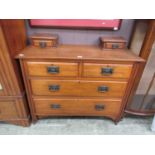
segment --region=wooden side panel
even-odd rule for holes
[[[17,54],[18,54],[19,51],[26,47],[26,35],[25,22],[22,18],[21,20],[19,19],[15,20],[17,19],[4,19],[6,20],[1,20],[2,27],[4,32],[5,37],[7,41],[8,46],[10,51],[10,54],[12,58]]]
[[[13,95],[20,94],[24,91],[23,84],[21,77],[19,66],[18,67],[17,63],[14,58],[17,53],[26,47],[26,34],[25,21],[22,19],[5,19],[0,21],[2,32],[4,34],[1,34],[3,37],[4,42],[2,42],[2,51],[4,55],[2,56],[3,58],[3,60],[5,56],[7,60],[5,60],[4,65],[7,62],[10,71],[10,69],[12,70],[11,73],[7,73],[7,74],[11,74],[12,81],[13,81],[15,90],[11,93],[13,94],[14,92],[17,93]],[[9,80],[10,81],[11,83],[11,80]]]
[[[25,126],[25,127],[30,125],[30,118],[29,111],[27,107],[28,106],[24,106],[27,105],[22,103],[26,102],[24,97],[18,97],[20,98],[14,97],[2,97],[4,98],[0,98],[0,121],[3,121],[17,125]]]
[[[9,95],[9,91],[7,91],[8,87],[7,89],[7,83],[6,82],[8,81],[4,80],[5,78],[4,71],[3,70],[1,60],[0,62],[0,96],[4,96]]]
[[[0,101],[0,120],[9,120],[18,119],[18,116],[17,111],[15,106],[15,102],[11,101]]]
[[[24,126],[28,126],[30,122],[29,121],[29,112],[27,104],[25,99],[23,86],[21,77],[18,71],[18,67],[14,59],[16,52],[18,52],[26,46],[26,42],[21,39],[26,39],[25,33],[25,29],[24,20],[0,20],[0,72],[0,79],[2,82],[5,89],[5,94],[3,93],[0,98],[0,106],[1,114],[0,119],[11,123],[20,125]]]

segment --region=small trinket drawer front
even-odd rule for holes
[[[107,49],[125,49],[126,47],[126,40],[122,37],[101,37],[100,40],[101,40],[101,44],[102,48]]]
[[[136,74],[136,68],[140,64],[144,62],[142,59],[136,56],[128,50],[109,51],[105,51],[97,47],[87,46],[83,46],[63,45],[57,48],[45,49],[40,49],[32,46],[27,48],[17,55],[17,57],[20,61],[22,71],[30,107],[32,118],[34,122],[40,117],[55,116],[103,116],[108,117],[117,122],[122,118],[127,101],[130,94],[130,89],[132,88],[133,78]]]

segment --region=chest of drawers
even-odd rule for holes
[[[136,78],[137,69],[138,65],[144,62],[141,58],[138,57],[128,50],[103,50],[98,47],[91,46],[61,45],[60,47],[54,48],[48,48],[42,49],[35,47],[28,47],[19,53],[16,57],[19,59],[27,92],[28,99],[32,117],[35,122],[39,117],[56,116],[103,116],[108,117],[117,122],[120,120],[123,115],[124,111],[132,86],[133,78]]]

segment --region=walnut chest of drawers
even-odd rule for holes
[[[31,46],[26,48],[17,55],[17,57],[20,61],[20,63],[27,93],[30,108],[33,121],[36,121],[38,118],[50,116],[103,116],[108,117],[117,122],[120,120],[124,113],[124,109],[127,103],[132,85],[133,79],[136,77],[138,65],[143,63],[143,60],[128,50],[103,50],[98,47],[92,46],[62,45],[56,48],[47,48],[43,49]]]

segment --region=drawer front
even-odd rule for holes
[[[65,63],[49,62],[27,62],[27,66],[29,75],[32,76],[48,76],[52,77],[53,75],[53,77],[66,76],[78,76],[78,64],[76,63]]]
[[[114,43],[104,43],[104,48],[111,49],[124,49],[125,47],[125,43],[116,43],[112,42]]]
[[[15,105],[16,104],[12,101],[0,101],[0,120],[6,120],[17,119],[18,117]]]
[[[70,96],[98,96],[117,97],[122,97],[124,93],[126,86],[126,82],[122,82],[118,81],[114,82],[115,81],[79,81],[63,80],[40,80],[36,79],[30,81],[31,83],[32,91],[34,95],[50,95],[55,96],[59,95]]]
[[[132,70],[132,65],[116,64],[96,64],[88,63],[84,63],[83,72],[83,76],[86,77],[103,77],[120,78],[129,78]]]
[[[57,45],[57,40],[32,40],[32,44],[35,46],[43,48],[48,47],[56,47]]]
[[[119,114],[121,106],[121,101],[119,100],[112,100],[94,99],[34,99],[35,109],[37,115],[71,115],[76,116],[85,115],[99,116],[108,115],[115,116]]]

